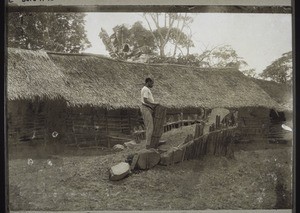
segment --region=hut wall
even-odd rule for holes
[[[10,143],[36,144],[40,143],[45,145],[54,144],[72,146],[100,146],[111,147],[116,144],[125,142],[134,138],[132,133],[138,130],[145,130],[143,120],[139,109],[129,109],[107,110],[102,108],[89,106],[79,107],[69,107],[64,100],[60,99],[55,100],[39,99],[34,100],[17,100],[8,102],[8,135]],[[165,123],[178,121],[187,119],[194,120],[201,120],[205,114],[203,109],[188,109],[176,110],[168,109],[168,118]]]
[[[129,120],[129,124],[131,132],[132,133],[136,131],[142,130],[144,129],[144,125],[143,120],[141,113],[139,109],[127,109],[127,115]]]
[[[7,126],[8,138],[9,146],[11,143],[15,143],[20,140],[19,139],[20,136],[27,134],[25,127],[24,129],[26,117],[28,117],[33,116],[26,112],[26,101],[19,100],[21,101],[12,101],[8,102],[7,107]]]
[[[67,114],[66,127],[67,125],[66,138],[66,144],[69,145],[81,146],[88,145],[106,145],[106,120],[104,116],[105,110],[95,110],[90,107],[70,107]]]
[[[66,119],[66,103],[59,99],[57,100],[46,101],[37,99],[31,101],[27,100],[21,100],[9,101],[7,105],[7,120],[8,140],[9,144],[14,144],[30,142],[40,143],[45,142],[59,142],[64,139],[66,127],[64,124]],[[59,134],[51,134],[55,132]]]
[[[100,108],[87,106],[85,107],[75,107],[71,108],[68,114],[67,125],[67,133],[68,137],[67,142],[69,145],[84,146],[106,146],[110,147],[118,143],[122,143],[127,141],[131,139],[132,128],[138,120],[134,116],[136,112],[124,109],[116,110],[108,110]]]
[[[269,109],[263,108],[252,108],[248,107],[250,108],[240,108],[238,112],[238,127],[241,132],[242,140],[251,141],[263,141],[267,140],[269,131],[270,121],[269,113]]]
[[[28,100],[24,100],[8,101],[7,123],[9,144],[60,144],[72,146],[110,146],[130,140],[133,127],[138,126],[139,122],[137,118],[138,110],[112,110],[108,111],[100,108],[87,106],[83,107],[68,107],[64,101],[60,100],[39,100],[37,99],[32,101]]]
[[[106,112],[107,120],[107,127],[108,147],[110,147],[119,143],[123,143],[131,139],[131,134],[130,117],[128,114],[127,110],[119,109],[121,110],[111,110]]]

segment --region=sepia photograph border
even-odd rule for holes
[[[4,18],[7,22],[7,14],[11,12],[173,12],[204,13],[270,13],[293,14],[293,39],[293,45],[292,49],[293,55],[293,73],[295,77],[296,60],[295,51],[295,9],[294,2],[297,0],[245,0],[194,0],[172,0],[159,1],[153,0],[142,0],[138,1],[130,0],[109,1],[85,0],[50,0],[40,1],[6,0],[4,10]],[[4,69],[2,74],[4,78],[4,94],[3,98],[4,104],[3,134],[4,144],[3,142],[4,174],[2,187],[3,189],[4,197],[2,206],[5,212],[16,212],[9,210],[8,190],[9,192],[8,184],[9,180],[8,175],[8,164],[6,114],[6,86],[7,88],[6,75],[7,69],[6,65],[7,45],[6,32],[4,29],[4,46],[3,51],[4,55],[3,59]],[[293,111],[294,115],[293,124],[295,130],[296,128],[296,97],[296,77],[293,80]],[[179,210],[173,212],[261,212],[259,210],[222,210],[218,211],[212,210],[208,211],[204,210],[198,211],[185,211]],[[295,172],[296,164],[295,147],[296,131],[293,131],[293,184],[296,185]],[[296,188],[293,186],[293,212],[296,212]],[[58,212],[104,212],[102,211],[73,211],[55,211]],[[280,213],[290,212],[290,210],[275,210]],[[262,210],[262,212],[274,212],[274,209],[270,210]],[[121,212],[119,211],[104,211],[107,212]],[[19,211],[23,213],[32,211]],[[6,21],[3,25],[7,28]],[[144,211],[131,211],[133,212],[142,212]],[[165,212],[163,211],[152,211],[155,212]],[[132,212],[130,211],[123,211],[126,212]]]

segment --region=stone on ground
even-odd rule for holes
[[[111,167],[109,173],[110,171],[109,178],[110,180],[115,181],[120,180],[126,177],[130,172],[130,165],[128,163],[122,162],[116,165]]]
[[[132,148],[138,144],[133,140],[132,141],[126,142],[123,144],[128,148]]]
[[[183,153],[184,155],[183,149],[175,147],[171,147],[167,152],[161,154],[161,159],[159,164],[162,165],[170,165],[176,163],[181,162],[183,158]]]
[[[154,149],[142,149],[138,154],[137,167],[142,170],[146,170],[151,168],[155,166],[159,163],[160,159],[160,155],[158,151]]]
[[[139,156],[138,154],[135,154],[133,157],[130,167],[130,170],[134,170],[136,167]]]

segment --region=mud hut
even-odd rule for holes
[[[185,66],[165,64],[154,65],[138,63],[118,61],[103,56],[90,54],[70,54],[14,49],[8,49],[8,127],[10,136],[19,139],[32,140],[37,138],[46,143],[50,140],[61,141],[65,144],[74,145],[84,145],[110,146],[130,139],[133,131],[140,128],[142,123],[139,114],[140,90],[146,77],[152,77],[155,81],[153,92],[155,100],[168,108],[168,120],[185,119],[205,119],[208,110],[217,107],[239,109],[245,107],[271,109],[279,106],[274,100],[254,82],[235,69],[230,68],[220,69],[205,69]],[[23,111],[18,109],[23,107]]]
[[[80,91],[84,91],[82,95],[71,96],[67,99],[78,105],[83,103],[91,105],[100,106],[104,104],[108,107],[116,110],[111,110],[108,112],[115,112],[115,118],[120,117],[118,109],[123,109],[126,118],[129,113],[129,118],[138,120],[138,111],[140,92],[144,79],[148,76],[155,79],[155,87],[152,89],[155,99],[160,103],[168,108],[168,117],[166,122],[173,122],[179,119],[191,119],[196,118],[205,119],[211,109],[218,107],[233,109],[239,109],[243,117],[243,123],[239,122],[242,128],[248,125],[251,119],[249,110],[257,112],[252,123],[256,128],[246,128],[242,129],[244,137],[261,138],[268,133],[269,115],[268,116],[269,109],[276,107],[276,102],[271,99],[267,93],[237,70],[232,68],[218,69],[203,69],[185,66],[165,64],[146,64],[117,61],[103,56],[91,55],[49,53],[49,56],[68,78],[69,82],[73,82],[73,88],[79,89],[76,94],[80,94]],[[130,123],[135,125],[138,124],[131,121]]]
[[[64,127],[61,123],[64,119],[66,103],[63,97],[64,93],[67,89],[67,87],[64,76],[44,51],[34,51],[14,49],[9,49],[7,59],[7,114],[8,136],[8,141],[14,143],[32,141],[50,141],[55,138],[51,136],[55,130],[60,129],[64,131]],[[56,135],[55,140],[60,140],[62,135]]]

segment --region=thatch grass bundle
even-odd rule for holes
[[[26,50],[14,49],[8,48],[7,73],[7,82],[8,98],[9,100],[22,99],[32,99],[36,97],[47,98],[56,98],[64,95],[64,92],[68,90],[64,81],[65,77],[64,75],[48,56],[48,54],[42,51],[34,51]]]

